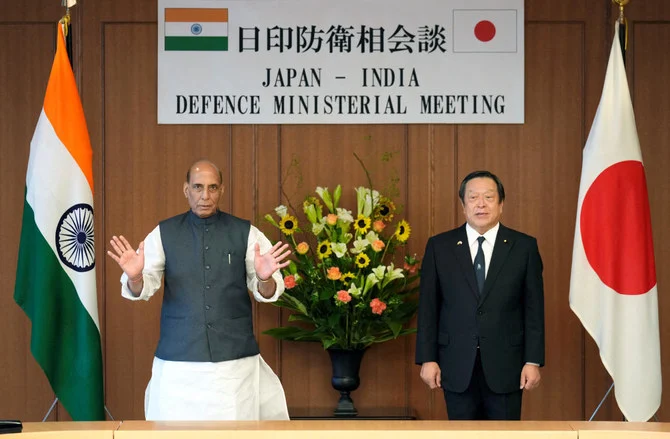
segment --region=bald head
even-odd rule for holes
[[[215,171],[219,178],[219,184],[222,184],[222,173],[218,167],[212,162],[206,159],[200,159],[192,164],[188,170],[186,176],[186,183],[190,183],[191,175],[194,171],[195,172],[208,166]]]

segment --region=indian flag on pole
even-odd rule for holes
[[[14,298],[32,322],[31,341],[31,352],[45,373],[54,392],[74,421],[104,420],[104,402],[101,345],[97,302],[94,241],[92,152],[83,111],[72,70],[67,56],[62,26],[58,25],[57,48],[41,112],[31,144],[26,181],[25,198]]]
[[[165,8],[165,51],[228,51],[228,8]]]

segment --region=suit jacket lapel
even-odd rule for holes
[[[495,283],[496,279],[500,272],[514,243],[510,236],[509,231],[506,227],[501,224],[500,225],[491,259],[484,286],[484,290],[481,297],[481,301],[485,300]]]
[[[462,267],[461,271],[464,275],[470,287],[472,293],[476,299],[479,295],[473,264],[473,260],[470,251],[469,243],[467,238],[467,234],[465,230],[465,224],[458,230],[457,237],[457,242],[452,243],[455,247],[454,251],[458,260]]]

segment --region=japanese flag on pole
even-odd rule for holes
[[[618,26],[616,28],[601,98],[591,130],[584,148],[575,233],[569,298],[570,306],[598,346],[603,365],[614,380],[616,402],[628,421],[647,421],[656,413],[661,401],[661,373],[657,286],[648,195],[644,168],[618,35]]]

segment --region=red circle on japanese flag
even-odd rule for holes
[[[486,20],[483,20],[478,22],[475,26],[474,31],[475,37],[479,40],[483,42],[487,42],[493,39],[496,33],[496,29],[494,24],[490,21]]]
[[[626,295],[639,295],[648,292],[656,283],[656,279],[649,203],[643,164],[638,161],[623,161],[608,167],[593,182],[585,195],[580,216],[580,228],[583,245],[588,262],[603,282],[618,293]]]

